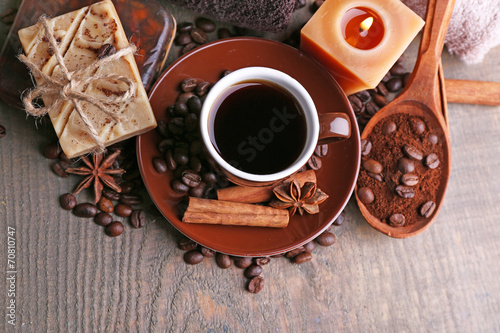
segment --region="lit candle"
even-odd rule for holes
[[[318,10],[301,31],[301,49],[321,63],[336,79],[347,95],[363,90],[375,88],[384,76],[408,46],[423,26],[424,21],[407,7],[399,0],[327,0]]]

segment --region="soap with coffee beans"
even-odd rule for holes
[[[128,47],[129,43],[114,6],[110,0],[106,0],[48,20],[49,25],[52,29],[67,68],[70,72],[86,68],[103,56],[102,50],[108,46],[118,50]],[[121,117],[120,122],[115,122],[97,107],[87,102],[81,102],[82,109],[103,142],[107,146],[145,132],[156,127],[156,122],[144,88],[133,54],[130,53],[93,71],[85,74],[91,76],[114,74],[126,77],[136,84],[135,96],[128,101],[107,105],[110,110]],[[91,152],[97,148],[97,144],[70,101],[66,101],[59,109],[51,111],[49,115],[63,151],[70,158]],[[62,77],[60,66],[49,48],[43,25],[39,24],[19,30],[19,36],[27,58],[46,74],[53,77]],[[127,88],[127,84],[110,81],[100,80],[91,83],[81,91],[93,97],[105,98],[122,94]],[[45,106],[53,103],[57,96],[42,96]],[[40,78],[35,77],[37,84],[44,84]]]

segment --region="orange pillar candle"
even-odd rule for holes
[[[424,25],[424,21],[399,0],[327,0],[318,10],[301,31],[301,49],[322,64],[335,78],[348,96],[362,90],[375,88]]]

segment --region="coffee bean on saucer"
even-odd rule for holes
[[[202,96],[206,94],[208,92],[210,85],[210,83],[205,81],[200,83],[199,83],[196,88],[196,93],[199,95],[197,96]]]
[[[77,202],[76,197],[69,193],[67,193],[60,196],[60,204],[62,208],[66,210],[70,210],[74,208],[77,204]]]
[[[436,207],[436,205],[434,201],[428,201],[422,205],[420,209],[420,213],[423,217],[428,218],[432,215]]]
[[[323,246],[330,246],[336,243],[336,235],[330,232],[326,231],[322,233],[314,240],[320,245]]]
[[[198,18],[195,23],[197,28],[201,29],[202,30],[207,33],[209,33],[215,31],[216,26],[214,22],[211,20],[210,19],[201,17],[202,18]]]
[[[104,212],[99,212],[94,218],[94,222],[99,225],[104,227],[107,226],[113,222],[113,218],[111,214]]]
[[[190,32],[183,32],[178,35],[175,40],[176,45],[183,46],[193,42]]]
[[[414,186],[418,184],[419,180],[418,175],[417,175],[413,173],[409,173],[407,174],[403,174],[400,179],[402,184],[408,186]]]
[[[395,189],[396,193],[401,197],[406,199],[413,198],[415,194],[415,190],[411,187],[402,185],[398,185]]]
[[[405,223],[405,216],[402,214],[394,214],[390,216],[389,220],[389,224],[393,226],[403,226]]]
[[[322,165],[322,163],[321,158],[318,157],[314,155],[308,160],[307,164],[310,168],[311,169],[316,171],[320,169]]]
[[[362,202],[365,204],[369,204],[373,202],[375,198],[373,191],[370,188],[366,187],[362,187],[358,189],[358,196],[361,202]]]
[[[199,44],[203,44],[207,42],[208,38],[208,36],[205,31],[202,30],[198,28],[195,28],[190,31],[190,35],[193,41]]]
[[[367,159],[363,161],[362,165],[365,170],[373,173],[378,174],[382,172],[383,171],[383,167],[381,163],[373,159]]]
[[[172,171],[176,169],[177,167],[177,163],[173,157],[173,155],[172,150],[168,150],[165,155],[164,159],[167,164],[167,168]]]
[[[396,131],[397,127],[397,125],[392,121],[385,121],[382,128],[382,132],[387,135],[388,135]]]
[[[315,154],[319,157],[323,157],[327,155],[328,151],[328,145],[326,144],[322,144],[324,145],[318,145],[315,149]]]
[[[196,187],[200,184],[201,180],[201,176],[192,170],[186,170],[182,173],[182,177],[181,179],[183,183],[190,187]]]
[[[421,119],[414,117],[411,119],[411,123],[413,131],[417,134],[421,134],[425,131],[426,127],[424,122]]]
[[[216,262],[219,267],[225,269],[230,267],[231,265],[231,259],[227,254],[219,253],[220,252],[216,253]]]
[[[124,227],[122,223],[118,221],[114,221],[107,226],[105,228],[105,232],[108,236],[113,237],[114,237],[118,236],[122,234],[124,230]]]
[[[202,105],[201,101],[199,97],[195,95],[196,96],[192,96],[186,103],[190,112],[194,113],[195,115],[199,116],[201,111]]]
[[[48,159],[56,159],[58,158],[61,151],[61,149],[57,141],[46,146],[45,147],[43,151],[43,155]]]
[[[431,169],[434,169],[438,167],[440,162],[438,157],[436,154],[432,153],[425,157],[425,165]]]
[[[191,92],[196,88],[197,84],[197,80],[193,78],[187,78],[183,80],[182,80],[180,84],[180,87],[183,92]]]
[[[250,257],[236,257],[232,260],[234,261],[234,265],[239,268],[244,269],[248,267],[252,264],[252,258]]]
[[[89,203],[80,203],[82,204],[78,204],[73,208],[73,212],[75,216],[88,218],[96,216],[98,212],[98,211],[97,207],[93,204]]]
[[[189,251],[197,248],[198,244],[192,240],[186,237],[182,237],[178,242],[178,248],[184,251]]]
[[[310,261],[312,258],[313,257],[311,253],[307,252],[303,252],[292,259],[292,262],[296,264],[301,264]]]
[[[263,270],[261,266],[254,264],[252,264],[246,268],[244,272],[244,276],[250,279],[261,274]]]
[[[410,173],[414,172],[415,168],[413,161],[407,158],[404,158],[404,157],[398,160],[398,169],[404,174]]]
[[[403,151],[406,156],[410,158],[412,158],[419,161],[423,159],[423,153],[413,146],[406,144],[403,147]]]
[[[194,265],[198,264],[203,261],[204,256],[203,255],[200,251],[196,250],[191,250],[185,253],[183,258],[186,263],[190,265]]]
[[[144,211],[145,210],[139,209],[133,211],[130,217],[130,221],[133,227],[136,228],[143,228],[146,222],[146,215]]]
[[[182,101],[183,102],[179,101],[175,103],[175,112],[176,116],[181,117],[185,117],[189,112],[189,110],[186,104]],[[192,93],[188,93],[186,94],[190,94]]]
[[[247,290],[252,293],[257,293],[261,291],[263,289],[264,285],[264,278],[261,276],[256,276],[250,280],[248,286],[247,285]]]
[[[114,210],[115,214],[121,217],[127,217],[131,215],[133,210],[133,208],[128,205],[121,203],[120,203],[116,205]]]
[[[362,141],[361,139],[361,154],[364,156],[370,155],[369,154],[372,148],[372,143],[368,140],[367,139],[363,139]]]

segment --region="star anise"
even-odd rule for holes
[[[117,150],[103,160],[103,154],[94,154],[92,158],[92,163],[87,156],[80,157],[86,166],[65,169],[67,173],[86,176],[79,184],[73,193],[75,195],[84,189],[90,187],[93,181],[94,185],[95,204],[99,201],[101,197],[103,189],[103,183],[117,192],[121,192],[121,188],[116,182],[114,178],[109,175],[116,175],[125,173],[125,170],[117,168],[118,169],[111,169],[111,167],[121,151]]]
[[[316,183],[312,182],[306,182],[301,188],[299,183],[297,180],[293,180],[292,182],[278,186],[273,189],[276,198],[271,201],[269,205],[275,208],[284,209],[288,209],[291,216],[295,214],[298,209],[300,215],[304,215],[304,211],[310,214],[315,214],[319,212],[319,204],[323,203],[329,196],[318,188]]]

